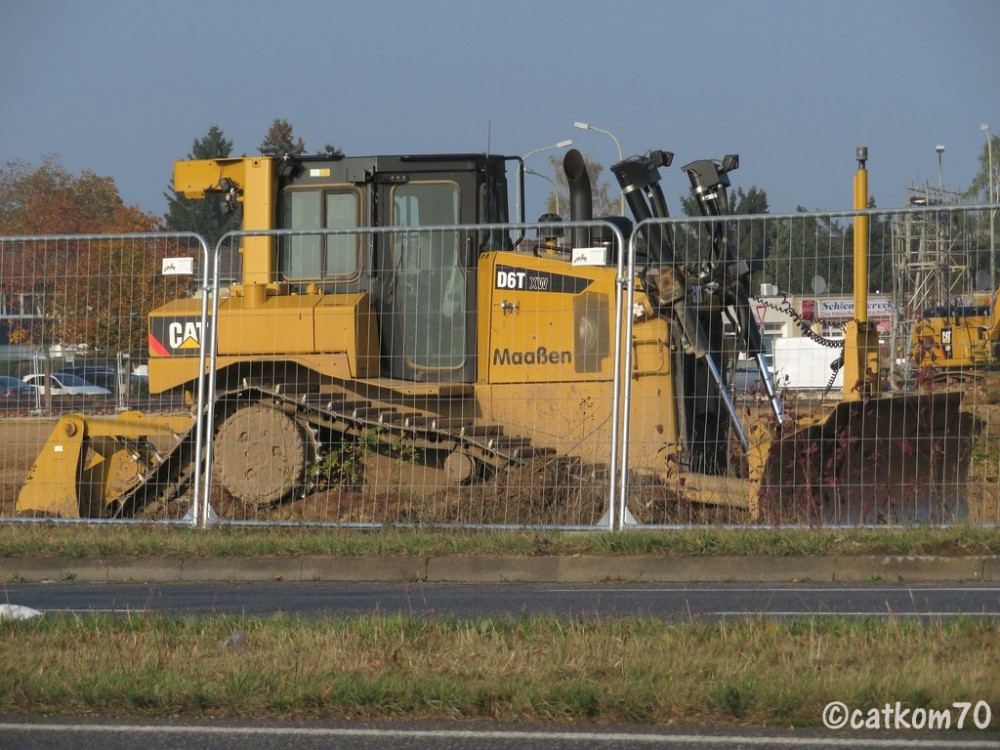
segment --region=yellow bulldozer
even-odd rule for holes
[[[917,371],[928,370],[932,379],[947,382],[962,382],[979,379],[984,372],[996,366],[1000,352],[1000,296],[998,296],[992,309],[987,305],[968,306],[963,304],[945,305],[923,311],[923,316],[913,324],[912,364]]]
[[[589,177],[582,154],[571,149],[563,162],[570,193],[570,220],[564,232],[553,216],[537,227],[538,241],[527,240],[522,215],[510,221],[507,169],[513,161],[523,193],[523,160],[487,154],[358,157],[228,158],[175,163],[174,187],[188,199],[212,199],[243,212],[236,280],[219,294],[204,330],[201,298],[179,298],[148,313],[150,392],[195,388],[205,366],[211,387],[201,413],[166,417],[130,412],[113,419],[70,415],[59,421],[19,493],[17,512],[71,518],[131,515],[149,503],[181,496],[206,460],[223,491],[250,508],[280,504],[306,486],[311,468],[344,446],[364,439],[435,470],[445,486],[469,486],[541,456],[584,465],[605,454],[623,423],[627,428],[629,474],[661,477],[664,490],[691,501],[745,509],[746,518],[770,520],[775,509],[808,504],[822,517],[842,524],[889,518],[899,501],[924,519],[953,513],[975,427],[956,393],[884,395],[879,383],[878,335],[863,317],[847,327],[843,400],[817,411],[786,413],[767,366],[761,334],[749,306],[750,269],[729,236],[726,190],[739,158],[695,161],[683,167],[710,235],[710,262],[691,269],[675,256],[659,172],[673,161],[670,153],[655,150],[612,167],[635,219],[593,220]],[[729,323],[743,355],[758,362],[769,409],[750,415],[738,407],[724,382],[723,322]],[[855,297],[867,290],[867,216],[855,217]],[[859,151],[854,206],[867,206],[866,153]],[[580,410],[554,406],[570,402],[590,405],[585,428]],[[208,437],[200,448],[193,437],[200,419]],[[634,264],[620,255],[633,247]],[[619,265],[634,272],[621,279]]]

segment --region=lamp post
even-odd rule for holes
[[[532,150],[523,155],[522,160],[526,161],[531,156],[537,153],[549,150],[568,147],[573,145],[573,140],[567,139],[557,142],[557,143]]]
[[[521,158],[520,170],[532,173],[524,168],[524,162],[531,156],[544,151],[568,147],[574,144],[569,138],[550,145],[534,149],[524,154]],[[523,180],[519,179],[516,188],[516,206],[518,221],[521,217],[521,188]]]
[[[939,300],[943,299],[945,295],[944,288],[945,280],[948,276],[947,266],[944,262],[945,232],[947,232],[947,225],[942,221],[947,214],[935,213],[935,227],[936,237],[935,246],[938,248],[936,252],[936,262],[940,269],[935,273],[936,283],[936,294]],[[942,206],[946,203],[943,189],[942,164],[942,156],[945,149],[945,145],[937,145],[935,149],[938,157],[938,186],[939,192],[936,200],[937,204]]]
[[[574,127],[585,130],[591,130],[602,133],[609,136],[614,142],[617,148],[618,158],[619,162],[623,160],[623,154],[620,142],[616,136],[611,132],[584,122],[574,122]],[[625,201],[624,194],[621,195],[621,214],[625,215]]]
[[[992,138],[989,124],[983,124],[979,127],[986,135],[987,142],[988,166],[988,200],[992,205],[995,201],[995,179],[993,171],[992,152]],[[996,254],[995,235],[995,227],[994,223],[995,211],[991,204],[990,214],[990,247],[989,251],[990,267],[990,288],[991,296],[995,289],[996,281],[995,252]]]
[[[938,183],[939,191],[943,191],[942,168],[942,155],[945,150],[945,145],[937,145],[935,150],[936,150],[938,157]],[[941,196],[941,200],[943,200],[943,196]]]
[[[561,215],[559,196],[559,192],[554,180],[547,176],[530,169],[526,169],[524,173],[541,178],[549,182],[552,187],[552,190],[555,197],[555,213]]]

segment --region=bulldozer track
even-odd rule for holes
[[[290,414],[303,426],[320,426],[351,437],[365,437],[387,445],[397,445],[401,442],[417,448],[441,451],[462,451],[486,467],[496,471],[532,458],[554,454],[554,450],[534,446],[528,437],[507,434],[502,425],[469,419],[422,413],[338,394],[333,396],[315,393],[296,395],[284,393],[280,387],[251,385],[219,398],[224,410],[252,402],[264,403]]]
[[[313,460],[319,460],[326,445],[314,437],[320,429],[349,440],[365,440],[369,446],[389,448],[409,447],[415,449],[465,457],[471,461],[469,479],[483,478],[538,457],[554,457],[557,451],[534,445],[529,437],[507,434],[502,425],[469,419],[417,412],[343,394],[330,395],[315,392],[293,393],[277,385],[247,384],[225,393],[216,399],[213,428],[204,438],[207,447],[226,419],[241,410],[254,405],[260,405],[291,417],[312,439]],[[152,502],[168,502],[181,496],[190,486],[197,461],[206,458],[196,456],[196,430],[193,422],[191,430],[179,439],[171,449],[158,455],[158,462],[140,481],[117,500],[114,516],[131,516]]]
[[[165,454],[160,454],[158,462],[152,470],[145,475],[141,481],[120,496],[115,503],[117,507],[112,513],[113,517],[130,516],[152,502],[167,502],[181,496],[189,487],[195,470],[196,430],[192,429]]]

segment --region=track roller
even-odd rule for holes
[[[448,454],[444,461],[443,466],[447,480],[450,484],[457,485],[467,484],[475,478],[477,471],[476,461],[473,457],[459,450],[455,450]]]
[[[308,456],[308,438],[292,417],[278,410],[259,403],[255,403],[238,410],[226,418],[216,434],[214,442],[214,471],[216,479],[233,496],[248,505],[264,505],[278,502],[289,494],[302,482]]]

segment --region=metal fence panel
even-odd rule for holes
[[[541,225],[452,226],[334,231],[234,233],[220,241],[218,258],[237,257],[231,247],[263,239],[272,243],[282,282],[271,290],[242,284],[225,290],[226,279],[252,276],[221,261],[215,349],[210,357],[218,394],[210,420],[219,427],[205,493],[218,520],[245,523],[425,524],[475,526],[612,527],[617,432],[621,342],[612,332],[621,329],[624,239],[612,224],[567,222],[560,230],[599,229],[607,239],[593,248],[594,258],[576,258]],[[364,266],[375,258],[385,259],[381,267]],[[256,263],[251,253],[242,253],[243,263]]]
[[[992,302],[996,291],[974,282],[976,269],[989,265],[982,206],[939,210],[918,209],[650,221],[639,225],[633,237],[637,283],[634,306],[650,308],[651,298],[666,299],[680,408],[644,387],[641,367],[631,366],[627,414],[667,425],[668,445],[658,433],[633,424],[626,434],[629,467],[634,469],[635,455],[662,450],[669,484],[666,493],[651,493],[635,485],[642,473],[632,473],[620,499],[639,523],[666,525],[698,523],[805,525],[825,524],[996,523],[1000,457],[995,436],[998,387]],[[866,216],[869,269],[865,325],[858,325],[853,274],[854,216]],[[923,276],[921,290],[914,289],[912,264],[928,264],[933,249],[938,255],[936,288]],[[763,334],[762,369],[737,333],[755,327]],[[870,338],[859,360],[847,332],[860,330]],[[722,397],[709,386],[716,368],[727,391]],[[768,374],[774,383],[773,398],[764,381]]]
[[[159,497],[130,495],[124,506],[107,500],[126,489],[178,446],[178,433],[188,433],[193,421],[180,389],[152,393],[146,370],[152,339],[183,335],[183,331],[150,332],[147,312],[178,300],[191,299],[197,310],[208,279],[207,247],[200,237],[189,234],[145,234],[0,237],[0,367],[3,375],[2,422],[4,447],[0,477],[0,517],[62,516],[105,517],[138,516],[144,519],[182,520],[196,498],[197,475],[187,476],[186,485]],[[25,379],[36,386],[21,394],[17,385]],[[29,491],[18,501],[29,475],[31,479]],[[197,434],[191,431],[192,452]]]

